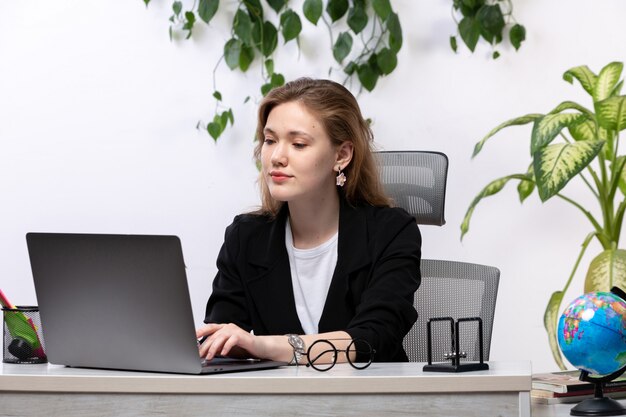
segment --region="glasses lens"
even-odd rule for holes
[[[326,340],[318,340],[311,345],[308,350],[307,353],[308,362],[310,366],[319,371],[327,371],[335,365],[337,356],[337,351],[333,344]]]
[[[359,369],[364,369],[368,367],[371,363],[374,355],[374,351],[371,346],[367,341],[359,339],[354,339],[348,347],[347,352],[348,353],[347,357],[348,361],[354,368]],[[356,353],[354,361],[351,358],[351,353]]]

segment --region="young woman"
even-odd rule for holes
[[[256,158],[262,163],[259,180],[263,205],[257,213],[238,215],[226,230],[225,239],[217,260],[218,271],[207,306],[205,324],[197,332],[198,338],[207,337],[200,347],[200,355],[210,360],[217,355],[254,357],[296,363],[306,363],[306,349],[317,340],[329,340],[340,351],[345,351],[353,340],[366,340],[375,352],[373,360],[383,362],[408,360],[401,344],[417,317],[412,298],[420,283],[421,236],[414,219],[402,209],[390,207],[380,182],[372,147],[373,135],[353,95],[341,85],[332,81],[301,78],[271,91],[261,103],[258,114]],[[370,360],[363,355],[350,350],[351,360]],[[339,355],[337,362],[346,361],[346,355]]]

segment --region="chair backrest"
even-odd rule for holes
[[[451,317],[455,320],[467,317],[481,317],[483,324],[483,358],[486,362],[489,358],[491,339],[500,271],[496,267],[453,261],[422,259],[421,264],[422,282],[414,297],[414,304],[418,314],[418,320],[404,339],[404,346],[410,362],[427,362],[427,323],[430,318],[443,317]],[[449,321],[432,322],[432,362],[444,362],[443,353],[452,352]],[[463,322],[459,328],[460,350],[467,353],[466,361],[479,361],[480,355],[477,322]]]
[[[448,160],[447,156],[441,152],[421,151],[385,151],[377,153],[381,178],[386,192],[394,201],[396,205],[403,208],[415,217],[417,224],[435,225],[442,226],[445,222],[444,213],[446,182],[447,178]]]

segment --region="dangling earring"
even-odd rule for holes
[[[346,177],[344,173],[342,172],[341,167],[342,166],[338,166],[338,173],[336,179],[336,185],[342,187],[343,187],[346,181]]]

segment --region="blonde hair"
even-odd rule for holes
[[[328,80],[318,80],[307,78],[299,78],[275,89],[271,90],[261,103],[258,111],[257,142],[254,153],[257,164],[260,164],[261,151],[264,141],[264,129],[271,110],[281,104],[297,101],[318,117],[332,142],[338,146],[345,142],[351,142],[353,146],[352,161],[342,170],[348,178],[342,190],[347,201],[350,205],[365,204],[376,206],[390,206],[390,200],[385,194],[380,179],[377,165],[373,152],[373,134],[367,122],[363,117],[355,97],[341,84]],[[261,172],[259,179],[261,195],[261,213],[275,216],[284,203],[273,198],[269,191],[266,176]]]

